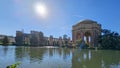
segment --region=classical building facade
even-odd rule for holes
[[[85,41],[89,46],[90,47],[94,47],[98,46],[98,42],[97,39],[99,36],[100,34],[101,36],[101,24],[99,24],[95,21],[89,20],[85,20],[81,21],[75,25],[72,26],[72,37],[73,43],[76,43],[77,40]]]

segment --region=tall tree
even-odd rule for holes
[[[102,29],[102,34],[99,38],[99,40],[98,40],[101,46],[101,48],[108,49],[120,49],[120,35],[118,33],[114,32],[112,32],[109,30],[104,29],[103,31]]]
[[[8,45],[9,41],[8,37],[6,36],[3,38],[3,42],[2,40],[3,45]]]

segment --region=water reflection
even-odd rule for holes
[[[50,68],[54,68],[58,67],[59,68],[60,66],[64,68],[70,68],[70,65],[67,64],[70,64],[66,62],[71,62],[72,54],[71,50],[66,48],[67,49],[57,48],[46,48],[32,47],[16,47],[15,50],[16,54],[15,52],[16,56],[16,59],[15,57],[16,61],[21,61],[22,63],[22,67],[24,67],[35,68],[30,66],[35,66],[36,68],[40,66],[41,68],[43,67]]]
[[[97,50],[99,51],[92,50],[84,50],[76,49],[60,48],[47,48],[31,47],[15,47],[11,46],[3,47],[5,46],[0,46],[0,68],[4,68],[8,65],[12,64],[16,62],[20,61],[23,63],[20,66],[20,68],[61,68],[59,67],[64,68],[119,68],[120,66],[120,60],[119,55],[120,57],[120,51],[104,50]]]
[[[76,54],[77,53],[74,54],[73,52],[72,63],[72,68],[119,68],[120,66],[120,57],[119,59],[120,53],[119,55],[120,52],[118,51],[113,51],[107,50],[109,51],[105,50],[107,51],[103,50],[101,51],[87,50],[81,50],[81,51]]]
[[[8,65],[13,64],[11,63],[15,63],[15,59],[14,61],[15,55],[14,56],[15,53],[15,49],[14,51],[15,47],[8,46],[2,47],[4,46],[0,46],[0,68],[4,68]]]

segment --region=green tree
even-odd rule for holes
[[[2,40],[3,45],[8,45],[9,41],[8,37],[6,36],[3,38],[3,42]]]
[[[103,31],[102,29],[102,34],[99,38],[98,42],[99,42],[101,46],[100,47],[104,49],[120,49],[120,35],[119,34],[115,32],[111,32],[110,30],[104,29]]]

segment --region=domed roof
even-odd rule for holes
[[[76,26],[80,24],[92,24],[96,23],[97,25],[97,22],[89,19],[85,19],[87,20],[83,20],[79,22],[75,25],[73,26]]]
[[[97,22],[92,20],[86,19],[87,20],[83,20],[78,23],[97,23]]]

